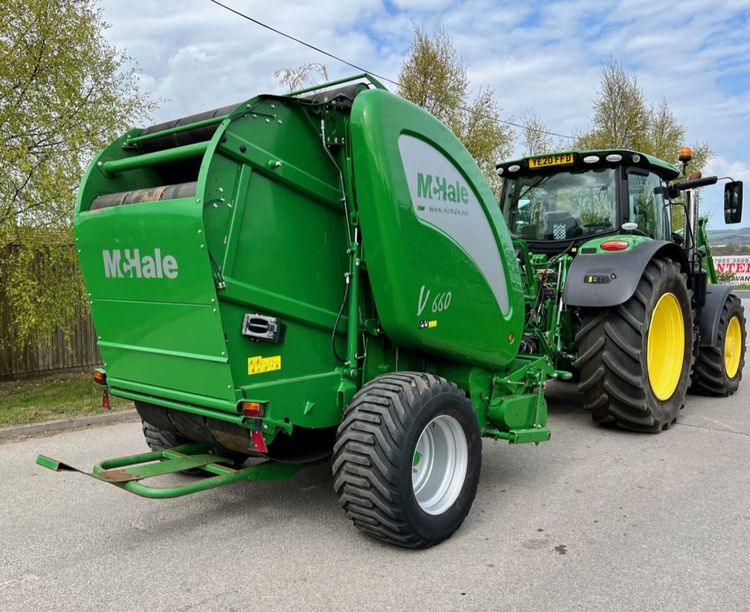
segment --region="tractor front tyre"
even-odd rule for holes
[[[738,388],[744,366],[746,345],[746,325],[743,307],[739,298],[731,293],[722,306],[716,343],[712,346],[700,347],[693,373],[691,391],[706,395],[725,396],[733,394]]]
[[[594,421],[601,423],[613,423],[625,429],[643,432],[660,432],[674,424],[684,403],[690,377],[693,339],[691,305],[685,276],[676,262],[665,258],[655,258],[646,266],[633,296],[623,304],[607,309],[588,309],[582,313],[582,325],[576,337],[580,353],[575,365],[580,373],[579,389],[584,393],[584,407],[591,410]]]
[[[340,504],[357,528],[374,537],[395,545],[411,548],[427,548],[446,539],[459,528],[469,511],[476,493],[481,467],[481,438],[476,416],[465,393],[447,380],[426,373],[404,372],[380,376],[363,387],[353,398],[338,429],[334,452],[333,469],[334,485]]]

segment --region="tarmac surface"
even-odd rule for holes
[[[740,392],[728,398],[690,397],[677,425],[658,435],[642,435],[594,426],[573,385],[556,383],[549,386],[551,441],[536,446],[484,441],[482,475],[476,500],[464,525],[451,539],[427,551],[407,551],[384,545],[359,533],[347,520],[334,497],[329,464],[309,468],[287,482],[243,483],[174,500],[145,500],[76,473],[55,474],[33,463],[39,452],[88,469],[100,459],[144,450],[139,423],[125,423],[0,444],[0,610],[481,610],[578,609],[747,610],[750,593],[750,367],[746,366]]]

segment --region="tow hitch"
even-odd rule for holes
[[[91,473],[40,454],[35,463],[54,471],[74,471],[113,485],[140,496],[150,498],[174,498],[245,480],[267,481],[272,480],[284,480],[290,478],[308,464],[296,463],[282,463],[268,460],[239,469],[231,467],[233,460],[220,454],[215,447],[204,444],[186,444],[175,448],[109,459],[96,464]],[[146,479],[197,469],[203,470],[207,475],[202,478],[191,479],[189,483],[168,487],[156,487],[140,483]]]

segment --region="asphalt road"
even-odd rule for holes
[[[39,451],[87,468],[101,458],[139,451],[145,447],[137,424],[130,423],[0,444],[0,610],[412,610],[644,609],[693,610],[747,610],[750,593],[750,368],[746,367],[740,392],[727,399],[690,398],[677,426],[659,435],[639,435],[593,426],[572,385],[550,385],[552,441],[533,447],[485,441],[479,493],[464,526],[448,541],[428,551],[403,551],[364,537],[349,523],[335,501],[328,465],[310,468],[288,482],[244,483],[179,499],[160,501],[145,500],[79,475],[52,473],[33,464]]]

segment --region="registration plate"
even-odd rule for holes
[[[569,165],[574,163],[574,153],[565,153],[563,154],[558,154],[545,156],[541,157],[531,158],[528,161],[530,169],[544,168],[552,166]]]

